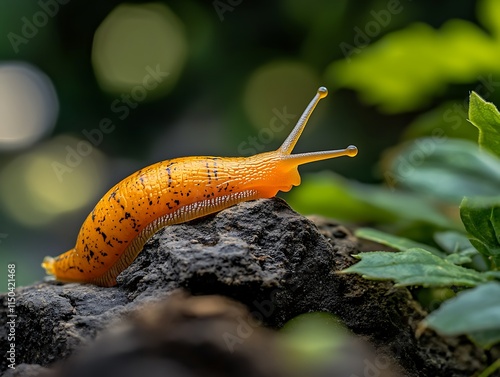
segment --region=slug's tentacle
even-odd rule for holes
[[[291,154],[302,133],[319,101],[327,96],[329,91],[324,87],[320,87],[315,96],[308,105],[299,119],[296,125],[277,152],[281,154],[283,159],[289,162],[290,167],[297,166],[307,163],[344,156],[355,157],[358,152],[357,146],[351,145],[344,149],[338,150],[324,151],[295,154]]]
[[[329,159],[334,158],[345,156],[353,157],[357,155],[358,151],[357,147],[351,145],[346,148],[339,150],[324,151],[295,154],[290,155],[283,158],[294,165],[302,165],[307,163]]]
[[[279,149],[280,153],[283,155],[289,155],[291,154],[305,127],[315,108],[321,99],[326,97],[329,93],[325,87],[320,87],[317,91],[317,93],[306,108],[301,116],[298,121],[296,125],[289,135],[285,140]]]
[[[75,247],[55,258],[46,257],[42,264],[47,273],[62,281],[85,282],[105,286],[116,285],[116,277],[131,264],[152,234],[162,227],[181,223],[219,211],[241,202],[261,198],[269,198],[281,191],[287,191],[300,183],[299,165],[310,162],[343,156],[356,156],[357,148],[349,145],[346,149],[295,154],[291,153],[319,100],[327,95],[327,88],[321,87],[300,118],[297,124],[281,146],[275,151],[262,153],[248,157],[225,158],[208,156],[179,158],[160,162],[142,169],[126,178],[109,190],[86,218],[79,232]]]

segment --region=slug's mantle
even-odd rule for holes
[[[423,313],[405,288],[394,289],[390,282],[371,282],[354,275],[335,274],[354,262],[351,254],[359,253],[358,240],[344,227],[328,221],[314,223],[290,209],[282,199],[274,198],[242,203],[213,215],[184,224],[167,227],[155,234],[131,266],[118,276],[118,286],[105,288],[87,284],[60,284],[43,282],[17,290],[16,364],[31,364],[32,372],[25,372],[24,376],[39,376],[35,364],[46,366],[69,357],[80,347],[84,347],[115,321],[123,321],[132,312],[153,301],[162,301],[175,290],[182,288],[196,295],[216,294],[232,298],[244,304],[269,327],[278,328],[297,315],[313,311],[325,311],[335,314],[355,333],[363,336],[380,352],[384,353],[403,369],[406,376],[449,375],[471,375],[474,370],[481,367],[475,360],[480,360],[479,351],[456,340],[452,347],[434,334],[415,339],[414,332]],[[8,352],[7,326],[0,326],[0,354],[4,355]],[[6,318],[7,295],[1,295],[0,317]],[[459,363],[461,352],[466,352],[469,365]],[[1,358],[0,373],[7,369],[6,358]]]

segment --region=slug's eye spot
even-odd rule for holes
[[[326,87],[320,87],[317,92],[320,97],[320,98],[324,98],[328,95],[328,91]]]
[[[357,155],[358,154],[358,150],[356,146],[353,145],[349,145],[346,149],[346,153],[349,157],[353,157]]]

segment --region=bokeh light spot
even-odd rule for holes
[[[101,24],[95,34],[92,53],[92,62],[97,79],[102,89],[112,94],[137,91],[136,95],[139,100],[150,99],[165,94],[173,87],[181,73],[186,60],[187,50],[187,40],[182,22],[167,6],[157,3],[139,5],[123,4],[115,8]]]
[[[82,141],[71,137],[61,136],[41,146],[30,153],[19,156],[6,165],[0,173],[0,202],[9,216],[22,225],[34,227],[42,226],[60,216],[69,212],[77,210],[90,203],[102,189],[104,179],[103,156],[96,148],[87,156],[81,156],[80,160],[76,159],[74,153],[71,158],[71,165],[67,163],[69,150],[75,151],[77,143]]]
[[[59,109],[59,105],[55,89],[50,79],[42,72],[33,66],[23,63],[9,63],[0,65],[0,150],[14,150],[30,146],[52,130],[55,125]]]
[[[291,129],[319,87],[319,78],[311,68],[304,64],[292,61],[280,61],[267,64],[257,69],[248,80],[244,95],[244,104],[245,110],[254,127],[258,129],[271,126],[273,118],[277,119],[274,124],[280,126],[285,123],[281,134],[287,134]],[[272,125],[273,130],[279,128]],[[292,119],[290,115],[297,116]]]
[[[311,313],[303,314],[293,318],[285,324],[281,331],[282,336],[281,340],[286,350],[295,356],[292,366],[299,366],[317,364],[321,364],[333,358],[349,338],[349,332],[338,318],[326,312],[317,312]]]

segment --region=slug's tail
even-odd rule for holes
[[[45,257],[41,265],[45,270],[47,274],[51,275],[55,275],[55,258],[48,256],[46,257]]]

